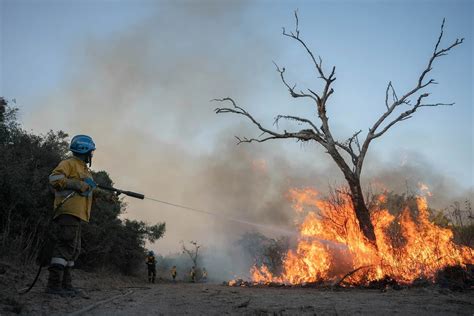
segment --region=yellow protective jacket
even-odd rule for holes
[[[87,178],[92,178],[92,175],[86,163],[80,159],[74,156],[60,162],[58,166],[54,169],[49,177],[49,181],[55,190],[54,209],[69,194],[74,191],[78,192],[74,196],[66,201],[54,214],[54,218],[62,214],[67,214],[75,216],[84,221],[88,222],[90,218],[92,199],[92,191],[86,196],[80,195],[80,189],[74,190],[70,189],[69,183],[73,180],[79,184],[83,184],[77,181],[83,181]]]

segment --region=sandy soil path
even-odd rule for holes
[[[136,290],[131,294],[99,306],[87,312],[87,315],[182,315],[186,314],[195,315],[211,315],[234,314],[259,315],[387,315],[474,315],[474,293],[455,293],[432,288],[409,289],[398,291],[390,290],[383,293],[378,290],[341,290],[337,291],[314,289],[292,288],[236,288],[213,284],[192,284],[178,283],[176,284],[158,284],[147,290]]]

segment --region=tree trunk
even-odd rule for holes
[[[365,203],[364,198],[361,187],[359,173],[352,171],[337,150],[334,145],[327,147],[329,153],[343,173],[346,180],[348,182],[351,193],[351,199],[356,216],[359,222],[359,226],[361,230],[364,235],[372,244],[376,245],[376,239],[374,231],[374,228],[370,219],[370,214],[368,209]]]
[[[352,202],[357,218],[359,222],[359,226],[362,231],[364,235],[371,243],[376,244],[376,237],[374,232],[374,228],[370,218],[370,214],[368,209],[365,203],[359,178],[348,180],[351,193],[351,198]]]

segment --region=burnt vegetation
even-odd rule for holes
[[[283,261],[287,252],[290,248],[290,240],[287,236],[283,236],[276,238],[270,238],[258,232],[247,232],[241,236],[237,243],[243,251],[244,255],[248,257],[248,261],[253,262],[254,266],[260,267],[264,265],[274,274],[279,274],[283,272]]]
[[[40,248],[50,230],[49,226],[52,216],[53,195],[49,188],[48,177],[51,171],[68,153],[68,135],[61,131],[55,132],[51,131],[44,135],[36,135],[23,130],[17,120],[18,109],[9,105],[5,98],[0,98],[0,259],[26,264],[34,262]],[[106,269],[128,274],[134,273],[142,264],[145,253],[145,241],[153,242],[165,234],[165,223],[150,225],[141,221],[120,219],[120,215],[124,213],[126,206],[120,197],[107,191],[96,190],[94,193],[91,220],[89,224],[83,225],[82,252],[77,262],[78,267],[91,270],[98,269]],[[113,182],[106,171],[94,172],[94,178],[100,185],[112,186]]]

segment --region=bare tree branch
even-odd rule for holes
[[[389,92],[391,89],[392,95],[392,103],[399,101],[394,88],[391,81],[390,81],[388,85],[387,84],[386,93],[385,104],[388,111],[390,107],[388,99],[389,99]]]
[[[351,158],[353,166],[353,171],[355,171],[354,169],[357,164],[357,162],[359,158],[360,150],[361,150],[359,141],[358,136],[362,131],[363,130],[359,130],[359,131],[355,133],[343,143],[337,142],[336,141],[336,145],[339,149],[340,148],[349,154]],[[354,144],[356,147],[356,151],[353,147]]]
[[[284,75],[285,69],[284,67],[280,69],[278,65],[274,62],[273,62],[276,67],[277,72],[279,72],[282,81],[288,89],[290,93],[290,95],[294,98],[305,97],[310,98],[316,102],[318,102],[317,95],[316,97],[312,95],[303,93],[302,91],[299,93],[295,92],[296,84],[292,87],[289,85],[285,79]]]
[[[282,80],[286,87],[290,90],[290,94],[294,97],[308,97],[313,99],[316,103],[318,115],[322,123],[321,132],[324,136],[323,138],[327,144],[326,148],[334,155],[339,156],[338,159],[342,165],[345,165],[344,168],[348,167],[343,160],[343,159],[337,151],[335,142],[330,131],[328,120],[326,113],[326,105],[329,98],[333,93],[334,91],[331,85],[336,80],[335,73],[335,67],[333,67],[330,74],[326,75],[322,67],[322,60],[320,56],[318,56],[319,63],[316,59],[314,55],[305,42],[300,38],[298,14],[296,10],[295,13],[295,32],[287,33],[284,27],[283,30],[283,35],[291,38],[297,41],[306,51],[310,57],[319,76],[325,83],[322,93],[317,93],[310,89],[307,90],[310,91],[311,95],[306,94],[301,92],[301,93],[295,95],[294,89],[288,85],[288,84],[284,79],[283,73],[280,72]]]
[[[369,130],[361,149],[359,159],[356,168],[356,172],[360,175],[365,156],[370,143],[372,140],[381,136],[397,123],[413,117],[411,115],[416,112],[419,107],[434,107],[444,105],[450,106],[455,103],[433,103],[423,104],[422,100],[430,95],[427,92],[423,93],[417,97],[417,101],[413,106],[409,99],[409,98],[420,92],[428,86],[437,83],[434,79],[430,79],[424,83],[425,76],[432,70],[432,65],[436,59],[447,54],[451,49],[463,43],[464,39],[465,38],[457,39],[450,45],[445,48],[439,49],[440,44],[444,33],[444,27],[445,19],[443,19],[439,36],[436,43],[432,56],[430,58],[427,66],[421,73],[417,81],[416,86],[404,94],[402,97],[398,98],[391,82],[390,81],[386,89],[385,104],[387,109]],[[389,122],[379,132],[378,130],[381,126],[402,103],[412,107],[408,110],[403,112],[394,118]],[[391,104],[387,101],[390,89],[392,92],[392,98],[393,102]]]
[[[429,96],[429,94],[428,93],[424,93],[418,97],[416,104],[409,110],[406,111],[402,113],[396,118],[381,130],[380,132],[373,134],[372,139],[378,138],[379,137],[385,133],[388,129],[397,123],[410,118],[412,117],[411,114],[415,113],[418,108],[423,107],[433,107],[445,105],[446,106],[450,106],[454,105],[454,103],[444,104],[446,103],[427,104],[423,104],[421,103],[422,99]]]
[[[216,108],[215,111],[217,114],[224,113],[233,113],[242,115],[248,118],[263,132],[261,136],[268,134],[269,136],[262,138],[253,138],[249,139],[244,137],[245,138],[235,137],[238,139],[238,143],[263,142],[271,139],[292,138],[303,141],[315,140],[324,146],[326,146],[326,141],[318,134],[317,130],[309,129],[305,129],[298,132],[287,132],[285,129],[284,133],[280,133],[276,132],[264,127],[247,112],[242,108],[236,105],[235,101],[229,97],[224,98],[211,100],[214,101],[223,102],[228,101],[233,104],[233,108]],[[315,127],[313,123],[308,120],[302,119],[300,117],[300,121],[304,121]]]
[[[275,118],[274,125],[278,125],[280,119],[284,119],[297,121],[302,123],[306,123],[310,125],[314,130],[314,132],[322,137],[324,137],[323,136],[320,131],[313,122],[308,119],[298,117],[294,116],[286,115],[279,115]]]

